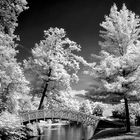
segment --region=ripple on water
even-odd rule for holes
[[[86,129],[84,128],[83,127],[74,125],[75,126],[64,125],[66,126],[62,125],[64,126],[54,126],[56,127],[52,126],[54,127],[49,126],[48,128],[44,128],[44,133],[43,135],[39,137],[32,138],[29,140],[80,140],[84,138],[84,140],[87,140],[87,137],[89,137],[84,134],[87,133],[88,135],[87,130],[89,129],[84,130]]]

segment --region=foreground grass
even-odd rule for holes
[[[131,136],[127,135],[129,136],[125,135],[123,136],[118,136],[109,138],[97,139],[100,140],[140,140],[140,137],[134,136],[133,136],[129,135]],[[93,138],[93,140],[94,140],[94,139]]]
[[[129,133],[125,133],[125,129],[124,128],[120,129],[121,128],[117,129],[119,128],[111,129],[113,128],[107,129],[106,129],[100,132],[94,136],[92,140],[140,140],[140,127],[131,127],[131,132]]]

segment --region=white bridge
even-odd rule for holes
[[[87,126],[90,125],[96,126],[97,122],[98,124],[99,119],[100,118],[92,115],[89,115],[79,112],[68,110],[64,110],[56,108],[57,109],[53,109],[37,110],[31,111],[23,113],[20,113],[21,123],[25,124],[26,123],[34,121],[50,119],[58,119],[71,121],[81,123],[87,125]]]

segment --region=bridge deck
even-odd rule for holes
[[[83,113],[69,110],[53,109],[48,109],[46,110],[36,110],[24,113],[20,113],[21,122],[24,123],[31,122],[29,121],[37,120],[35,121],[42,119],[59,119],[73,121],[82,123],[88,125],[96,125],[99,119],[98,117],[92,115],[88,115]]]

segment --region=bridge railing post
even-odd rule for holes
[[[37,115],[38,117],[37,112],[38,114],[38,109],[36,113],[35,112],[36,118],[36,122],[38,122]]]
[[[30,115],[28,111],[28,116],[29,122],[30,124]]]
[[[20,124],[23,125],[23,122],[21,113],[19,113]]]
[[[53,115],[54,111],[51,107],[51,117],[53,123]]]
[[[44,120],[45,122],[45,111],[43,109],[43,114]]]

